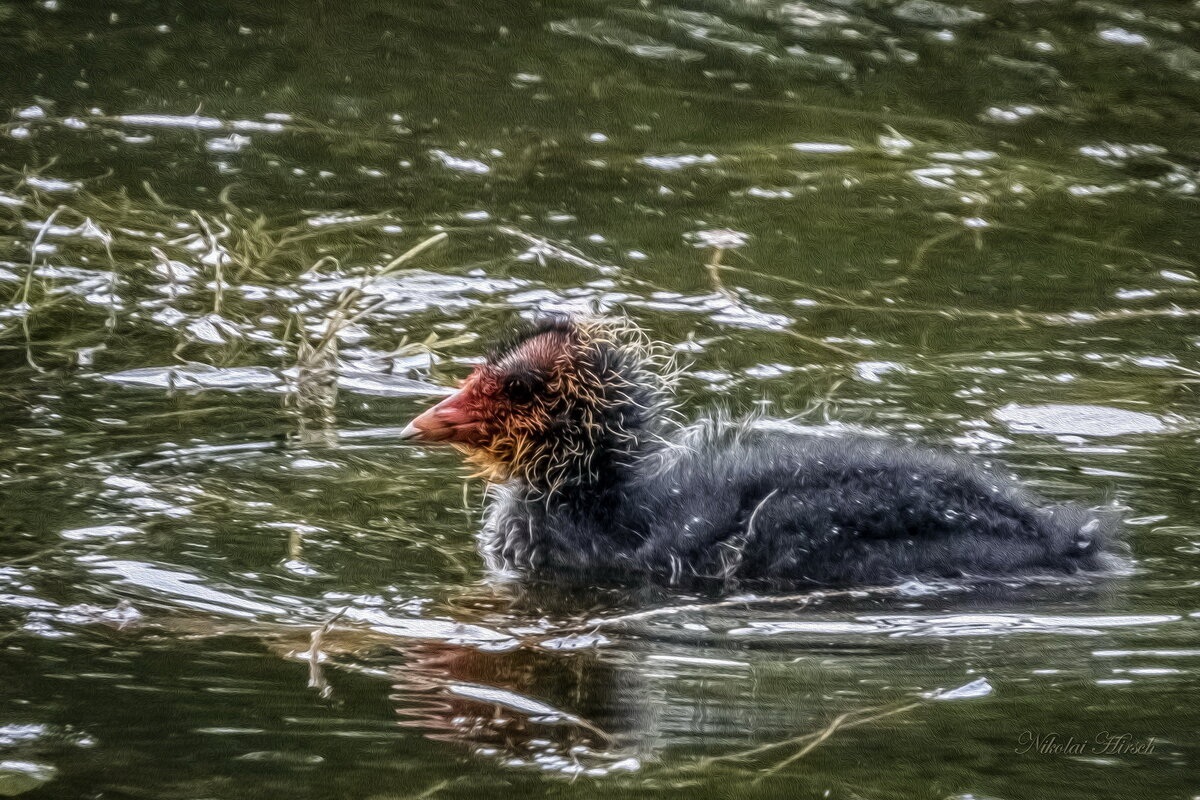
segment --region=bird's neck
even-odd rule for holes
[[[603,432],[598,436],[574,439],[566,437],[555,443],[555,453],[536,469],[532,469],[517,478],[527,496],[547,500],[551,505],[582,503],[605,494],[635,478],[642,461],[660,446],[657,431],[649,427],[640,427],[635,430],[622,430],[618,432]]]
[[[637,506],[637,493],[644,442],[638,446],[598,451],[589,465],[575,465],[575,473],[565,472],[551,482],[518,478],[509,481],[497,495],[500,500],[492,534],[485,538],[485,551],[491,563],[503,571],[552,574],[559,581],[585,576],[595,577],[606,569],[631,564],[642,538],[638,530],[628,524],[631,510]]]

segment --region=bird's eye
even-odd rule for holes
[[[532,376],[521,374],[512,374],[505,377],[503,384],[504,394],[514,404],[522,405],[530,402],[534,399],[536,392],[536,382]]]

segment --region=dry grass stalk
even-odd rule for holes
[[[345,614],[350,607],[346,607],[334,614],[319,628],[310,633],[310,648],[308,653],[309,675],[307,687],[317,689],[321,698],[328,698],[333,690],[324,676],[320,662],[322,639],[329,631],[335,622]]]

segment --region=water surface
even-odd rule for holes
[[[546,796],[1075,798],[1196,795],[1200,590],[1198,213],[1200,158],[1200,6],[1177,2],[704,1],[685,3],[172,3],[50,0],[0,4],[0,259],[0,794],[45,798],[351,798]],[[487,583],[474,549],[483,496],[452,455],[397,442],[398,427],[449,387],[518,316],[554,309],[626,312],[688,361],[678,391],[686,413],[757,411],[831,429],[849,425],[1001,459],[1046,496],[1120,508],[1132,550],[1126,567],[1105,578],[980,588],[914,584],[890,591],[710,603],[706,598],[527,594]]]

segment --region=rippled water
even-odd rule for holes
[[[202,4],[49,1],[0,4],[0,90],[11,113],[0,129],[0,693],[0,795],[58,798],[371,798],[551,795],[897,798],[1192,797],[1196,791],[1200,510],[1197,492],[1200,354],[1197,187],[1200,169],[1200,5],[1186,2],[851,0],[808,2]],[[1120,506],[1129,526],[1130,563],[1105,579],[988,587],[910,584],[894,591],[735,599],[527,594],[486,584],[473,546],[483,497],[450,454],[399,444],[398,427],[445,389],[518,314],[565,307],[625,311],[690,361],[679,390],[685,409],[757,410],[835,431],[843,424],[997,456],[1046,495]]]

